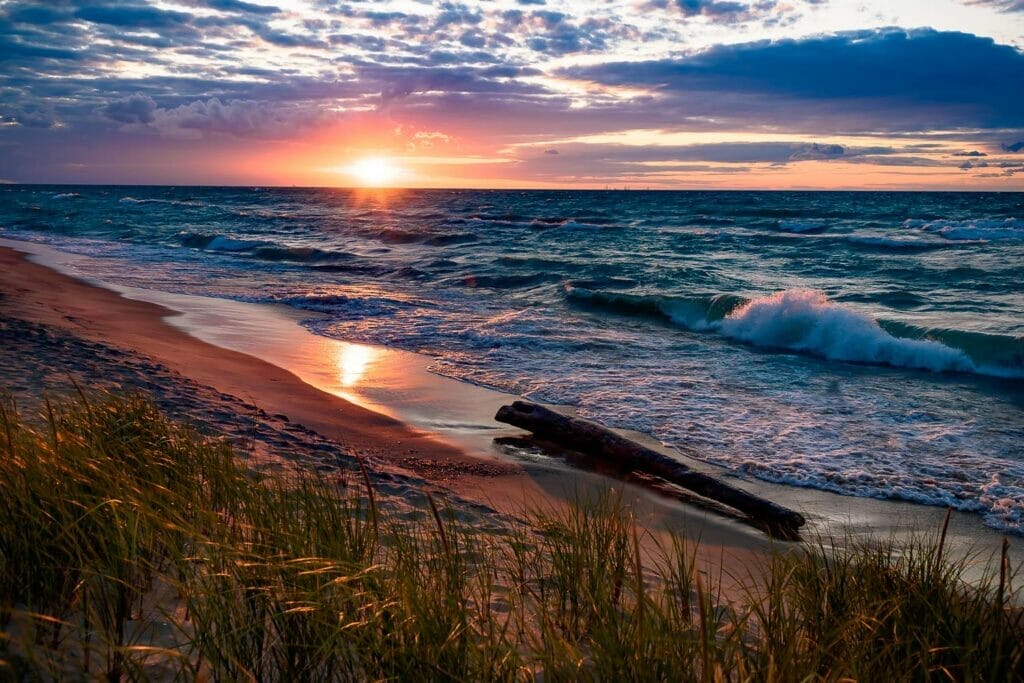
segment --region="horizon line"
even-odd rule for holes
[[[0,187],[95,187],[180,188],[215,189],[336,190],[381,193],[401,191],[427,191],[450,192],[456,191],[535,192],[777,192],[813,192],[830,193],[843,192],[884,193],[973,193],[1024,194],[1024,189],[943,188],[891,189],[855,187],[843,188],[747,188],[729,187],[713,188],[699,187],[663,188],[641,187],[529,187],[436,187],[414,186],[407,187],[391,186],[383,187],[350,185],[321,185],[240,184],[130,183],[2,182]]]

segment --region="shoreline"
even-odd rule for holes
[[[513,469],[484,462],[426,432],[412,428],[401,421],[314,388],[286,370],[264,360],[211,345],[165,322],[178,313],[159,304],[129,299],[116,292],[77,279],[29,259],[26,252],[18,253],[5,246],[0,247],[0,292],[6,294],[1,306],[4,314],[60,329],[83,339],[125,349],[156,360],[189,379],[252,402],[270,415],[284,416],[386,466],[421,474],[432,474],[431,478],[459,490],[496,476],[506,477],[525,487],[528,483]],[[444,462],[447,473],[437,472],[436,462]]]
[[[700,542],[699,555],[706,564],[747,566],[758,557],[765,557],[774,543],[760,532],[737,521],[659,497],[643,489],[556,462],[517,461],[499,454],[470,453],[467,445],[364,407],[302,381],[298,374],[251,355],[213,345],[186,333],[167,319],[181,314],[154,302],[133,300],[101,283],[89,282],[35,261],[31,243],[16,251],[7,240],[0,244],[0,295],[0,314],[50,326],[80,338],[122,349],[153,359],[189,379],[251,403],[269,415],[305,426],[388,471],[418,477],[459,497],[514,517],[528,508],[557,508],[576,497],[616,490],[638,507],[642,524],[656,536],[670,528]],[[429,377],[452,390],[470,388],[470,398],[463,397],[456,403],[471,404],[476,391],[488,391],[504,400],[506,395],[429,373]],[[345,344],[317,337],[292,321],[292,329],[324,343]],[[399,393],[411,390],[391,387]],[[505,427],[507,433],[522,433]]]
[[[630,486],[556,462],[511,459],[493,446],[492,437],[520,433],[490,420],[496,407],[517,397],[428,372],[428,359],[408,352],[334,340],[315,335],[297,323],[316,315],[276,306],[128,288],[82,279],[74,273],[74,260],[82,258],[32,243],[0,242],[0,291],[11,292],[1,308],[86,338],[128,348],[159,359],[193,379],[252,401],[271,414],[284,415],[392,467],[408,471],[469,498],[508,512],[531,502],[563,502],[572,490],[620,488],[643,500],[646,525],[682,529],[709,547],[761,554],[773,545],[756,532],[737,523]],[[855,537],[906,537],[915,533],[934,533],[941,525],[946,509],[903,502],[856,497],[744,478],[738,482],[743,488],[808,514],[808,535],[844,532]],[[986,557],[997,550],[1003,535],[984,526],[975,514],[955,512],[952,517],[948,538],[955,549],[976,549]],[[726,470],[672,452],[673,456],[722,477]],[[664,447],[645,435],[629,433],[630,437],[667,452]],[[36,306],[19,306],[18,295],[35,297]]]

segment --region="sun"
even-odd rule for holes
[[[346,168],[347,172],[363,186],[380,187],[392,185],[402,174],[401,169],[395,165],[393,161],[385,157],[366,157],[355,162]]]

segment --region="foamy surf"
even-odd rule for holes
[[[849,235],[843,237],[848,243],[864,247],[870,247],[874,248],[913,251],[923,251],[985,244],[987,240],[977,239],[954,241],[925,236],[890,237],[871,235]]]
[[[780,231],[801,234],[814,234],[826,231],[829,227],[826,223],[819,221],[797,220],[779,220],[777,226]]]
[[[138,287],[282,304],[311,312],[307,326],[318,334],[411,350],[431,356],[434,371],[545,401],[572,404],[583,414],[684,446],[736,473],[859,496],[899,499],[975,511],[993,527],[1020,533],[1024,494],[1024,449],[1020,438],[1024,384],[1024,246],[1020,195],[840,193],[664,193],[409,191],[380,200],[337,190],[5,187],[0,210],[0,233],[94,256],[83,275]]]
[[[824,293],[806,289],[786,290],[749,300],[736,295],[687,298],[594,291],[570,286],[566,295],[572,300],[629,315],[636,314],[667,318],[676,325],[695,332],[716,332],[728,338],[761,348],[794,351],[828,360],[898,367],[935,372],[959,372],[1000,377],[1024,377],[1024,340],[952,330],[925,330],[904,324],[877,320],[869,315],[829,299]],[[949,343],[932,337],[948,337]],[[959,348],[956,342],[967,345],[969,349]]]
[[[725,336],[761,347],[787,349],[812,354],[826,359],[929,370],[935,372],[977,372],[978,368],[965,353],[936,341],[899,339],[882,329],[878,322],[869,316],[831,301],[822,293],[810,290],[788,290],[746,302],[713,326]]]
[[[1002,218],[998,219],[936,220],[907,219],[903,224],[905,228],[917,229],[940,236],[946,239],[958,241],[1024,241],[1024,221],[1013,218]]]

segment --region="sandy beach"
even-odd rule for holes
[[[323,0],[100,0],[88,3],[0,1],[0,537],[0,681],[757,681],[1024,680],[1024,96],[1005,84],[1024,81],[1024,0],[955,0],[949,3],[698,1],[327,2]]]
[[[323,461],[358,454],[369,463],[376,477],[390,483],[397,495],[418,496],[418,488],[439,493],[455,505],[493,511],[512,520],[527,508],[559,506],[577,496],[622,489],[626,499],[637,504],[643,522],[657,537],[670,528],[700,542],[699,555],[713,573],[728,565],[742,566],[767,553],[774,543],[761,532],[731,520],[657,496],[634,486],[555,463],[511,459],[494,447],[483,448],[496,435],[517,433],[496,423],[484,438],[475,425],[462,425],[455,435],[428,431],[314,387],[287,370],[259,358],[207,343],[167,322],[179,313],[154,303],[135,300],[34,263],[24,253],[0,246],[0,307],[4,324],[3,379],[28,404],[40,378],[53,390],[67,389],[69,375],[84,385],[151,392],[171,415],[183,417],[211,432],[243,441],[251,437],[254,416],[259,424],[256,440],[262,466],[329,468]],[[511,397],[432,375],[406,357],[404,363],[381,370],[388,395],[427,392],[427,400],[448,400],[481,416]],[[417,375],[429,386],[410,387]],[[268,346],[282,353],[281,340]],[[479,398],[484,391],[491,401],[482,405]],[[178,324],[196,323],[187,315]],[[406,386],[394,388],[398,376]]]
[[[495,445],[492,439],[518,433],[489,419],[498,406],[516,397],[431,374],[427,359],[401,351],[324,339],[301,328],[294,310],[122,287],[113,288],[71,276],[77,257],[44,247],[7,241],[0,248],[0,305],[6,328],[4,381],[15,384],[31,358],[37,376],[47,376],[54,387],[66,384],[67,373],[95,386],[97,378],[108,378],[113,388],[168,393],[161,404],[217,433],[244,437],[256,416],[267,437],[259,440],[261,452],[319,465],[307,456],[334,449],[333,457],[362,456],[378,473],[442,493],[455,500],[513,515],[532,505],[557,505],[577,495],[621,488],[638,506],[643,524],[658,534],[669,529],[699,540],[703,560],[720,568],[741,567],[779,545],[758,531],[729,519],[551,459],[519,456]],[[904,537],[939,529],[946,511],[940,508],[836,495],[826,492],[744,479],[741,487],[806,514],[810,533],[873,538]],[[984,527],[972,515],[955,513],[947,537],[956,549],[986,558],[998,551],[1002,536]],[[693,466],[720,476],[724,471],[673,452]],[[652,447],[663,448],[653,440],[635,433],[629,435]],[[309,438],[292,444],[298,433]]]
[[[787,573],[786,561],[801,567],[801,544],[774,540],[752,526],[603,475],[577,469],[550,452],[547,456],[499,446],[493,437],[516,433],[487,418],[494,406],[516,398],[431,374],[425,360],[413,354],[317,338],[280,310],[122,287],[120,292],[76,277],[70,258],[45,249],[0,247],[0,383],[9,405],[38,407],[41,396],[72,397],[70,386],[122,394],[143,393],[165,415],[231,444],[248,474],[270,482],[322,481],[348,489],[362,460],[375,530],[379,513],[387,529],[412,529],[414,544],[399,540],[397,548],[418,548],[417,526],[437,519],[438,548],[450,552],[444,518],[466,530],[467,550],[483,540],[489,563],[519,557],[520,539],[532,539],[558,559],[568,542],[548,528],[554,518],[573,520],[584,500],[619,496],[630,524],[638,585],[644,572],[668,571],[657,576],[685,576],[688,595],[713,602],[716,624],[743,623],[745,611],[774,590],[763,578]],[[894,540],[895,558],[911,550],[919,532],[938,532],[945,514],[943,509],[850,497],[754,481],[740,481],[740,487],[804,513],[810,522],[802,535],[810,552],[842,555],[851,540]],[[138,613],[121,619],[129,639],[150,649],[131,650],[141,678],[166,677],[178,667],[202,678],[204,659],[178,653],[182,634],[205,632],[179,597],[159,582],[144,589]],[[981,526],[975,516],[952,514],[944,545],[966,585],[993,586],[992,559],[998,558],[1003,537]],[[19,614],[5,625],[16,663],[31,653],[32,618]],[[51,662],[58,671],[101,670],[72,645]],[[287,537],[335,539],[353,520],[335,525],[322,516],[317,532],[286,527]],[[607,517],[581,517],[576,543],[602,542]],[[622,571],[622,558],[605,557],[606,547],[587,561],[599,572]],[[61,629],[70,642],[89,642],[88,625],[77,631],[75,611]],[[436,556],[425,555],[406,565],[419,573],[435,565]],[[671,455],[721,478],[726,473],[675,452]],[[1015,575],[1021,566],[1015,549],[1003,567]],[[299,580],[306,580],[301,567],[321,561],[312,556],[296,560]],[[569,593],[581,575],[565,565]],[[120,680],[120,659],[108,657],[107,668]],[[668,450],[642,434],[626,433],[653,448]],[[798,601],[820,590],[792,588]],[[245,603],[228,590],[226,608]],[[258,629],[265,622],[244,616],[245,627]],[[310,573],[339,571],[329,564]],[[425,590],[435,600],[445,588]],[[281,608],[286,616],[295,608],[290,601]],[[247,662],[258,657],[249,650],[241,655]],[[999,613],[1013,624],[1014,611]],[[386,560],[374,570],[392,571]],[[246,348],[264,357],[231,349]]]
[[[163,322],[173,312],[153,304],[127,299],[111,291],[93,287],[28,261],[8,248],[0,253],[4,316],[26,320],[159,363],[161,367],[201,385],[216,388],[221,394],[245,399],[250,410],[257,405],[262,414],[300,424],[342,445],[347,451],[365,456],[379,466],[427,476],[458,491],[471,491],[485,480],[500,477],[504,484],[495,490],[497,501],[503,491],[527,491],[531,483],[514,468],[474,458],[430,434],[412,428],[399,421],[315,389],[283,369],[254,357],[230,352],[198,340]],[[59,375],[73,359],[57,356],[51,359],[53,372]]]

